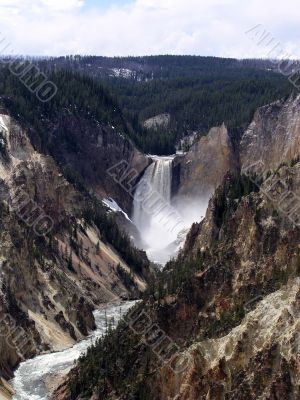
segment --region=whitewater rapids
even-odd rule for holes
[[[48,400],[51,394],[45,384],[45,379],[66,374],[72,369],[76,360],[87,351],[91,344],[105,333],[106,324],[113,321],[116,325],[121,316],[125,314],[135,303],[131,301],[119,304],[110,305],[100,310],[95,310],[94,315],[97,329],[91,334],[89,338],[78,343],[72,347],[63,351],[39,356],[27,361],[21,363],[15,374],[15,378],[10,382],[16,394],[14,395],[13,400]]]

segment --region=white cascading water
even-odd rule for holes
[[[173,157],[164,157],[152,156],[153,163],[147,169],[143,177],[137,187],[134,198],[133,221],[139,230],[145,243],[147,253],[151,260],[165,265],[174,250],[168,252],[168,246],[176,240],[178,234],[183,228],[183,223],[178,212],[172,207],[171,202],[172,164]]]
[[[60,352],[52,353],[39,356],[21,363],[15,374],[15,378],[10,382],[15,392],[13,400],[47,400],[51,397],[46,382],[52,378],[56,382],[59,377],[65,376],[70,370],[74,366],[74,362],[100,337],[106,332],[107,324],[113,321],[116,325],[119,320],[135,303],[131,301],[119,304],[108,305],[104,309],[94,311],[95,320],[97,328],[90,336],[87,340],[83,340],[72,347]]]

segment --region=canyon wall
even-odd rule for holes
[[[173,186],[172,188],[173,196],[187,198],[208,198],[220,184],[225,174],[230,171],[235,171],[237,168],[237,161],[228,133],[227,127],[223,124],[222,126],[212,128],[209,132],[207,136],[203,136],[196,140],[190,149],[185,155],[176,157],[173,163]]]
[[[91,190],[99,195],[108,195],[109,185],[107,176],[96,179],[97,173],[105,175],[107,167],[112,165],[123,153],[134,168],[143,165],[143,158],[131,144],[110,128],[98,128],[88,143],[88,137],[81,138],[83,147],[76,155],[62,145],[62,149],[57,149],[55,154],[56,160],[50,155],[38,150],[29,128],[23,126],[4,111],[0,116],[0,263],[0,314],[1,324],[0,347],[1,351],[0,374],[5,378],[10,378],[14,367],[23,359],[48,350],[61,350],[87,335],[95,326],[92,310],[101,304],[122,299],[138,298],[145,289],[149,271],[147,257],[142,253],[131,249],[129,242],[122,247],[127,247],[127,261],[111,243],[103,225],[111,224],[111,229],[116,233],[116,226],[103,207],[85,189],[79,190],[78,182],[66,179],[57,163],[61,156],[68,164],[74,163],[83,177],[93,170],[93,174],[88,182]],[[88,152],[99,156],[94,167]],[[118,156],[112,151],[109,159],[108,152],[113,145],[119,149]],[[117,193],[119,185],[111,183]],[[116,238],[121,238],[124,234],[117,234]],[[86,128],[82,127],[77,132],[81,132]],[[135,260],[135,265],[131,265],[131,260]],[[106,153],[106,165],[103,160]]]
[[[299,155],[300,143],[300,94],[296,97],[292,96],[285,101],[281,100],[258,109],[251,124],[243,135],[240,145],[240,160],[242,169],[262,170],[267,171],[276,169],[282,163],[289,163]]]
[[[224,125],[210,129],[207,136],[200,137],[193,145],[189,151],[181,156],[177,156],[173,163],[173,177],[172,190],[173,196],[186,198],[191,197],[200,198],[210,196],[220,184],[227,172],[235,173],[239,169],[246,171],[266,172],[274,170],[282,163],[289,164],[299,156],[300,142],[300,95],[283,99],[262,107],[257,110],[251,123],[248,128],[243,134],[239,145],[236,151],[234,150],[227,130]]]

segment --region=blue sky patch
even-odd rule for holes
[[[85,3],[84,8],[87,9],[91,8],[106,9],[114,5],[123,5],[128,4],[133,2],[135,0],[86,0]]]

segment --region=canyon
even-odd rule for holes
[[[225,124],[211,128],[206,134],[194,135],[190,148],[185,153],[168,156],[144,155],[124,132],[132,129],[121,114],[109,123],[71,107],[61,107],[54,117],[41,115],[43,134],[30,122],[13,113],[9,107],[0,110],[0,212],[1,216],[0,267],[0,312],[1,324],[0,347],[1,352],[0,371],[3,382],[12,378],[15,368],[23,361],[13,383],[15,390],[23,390],[33,371],[49,361],[53,367],[49,373],[37,377],[33,386],[15,398],[20,399],[35,395],[29,390],[36,389],[39,400],[53,395],[56,400],[133,398],[146,399],[242,399],[244,391],[249,398],[276,399],[274,393],[280,393],[282,398],[296,399],[299,394],[297,331],[299,315],[299,246],[298,217],[299,180],[300,96],[291,96],[258,109],[251,123],[238,140],[233,138]],[[179,346],[171,365],[160,362],[138,333],[132,332],[121,318],[121,324],[89,350],[91,336],[99,338],[105,333],[102,311],[101,327],[96,318],[107,305],[115,317],[120,304],[127,310],[133,301],[144,298],[134,306],[149,315],[155,327],[152,338],[163,332]],[[66,366],[62,360],[62,372],[67,375],[58,388],[53,383],[53,371],[60,356],[69,360]],[[78,349],[86,352],[72,371],[73,361],[79,357]],[[109,105],[105,115],[116,115],[117,108]],[[10,397],[8,384],[2,383],[0,387]],[[101,362],[107,366],[99,370],[90,367]],[[50,387],[40,389],[41,379]],[[176,365],[186,366],[179,374]],[[259,378],[268,372],[270,379]],[[120,176],[107,172],[117,170]],[[150,119],[150,125],[158,122]]]
[[[149,289],[144,300],[135,310],[135,330],[128,329],[128,319],[122,322],[111,336],[104,338],[70,373],[67,381],[55,393],[56,399],[156,399],[196,400],[253,399],[297,399],[299,395],[299,351],[298,344],[299,308],[299,275],[300,267],[299,244],[300,187],[299,110],[299,95],[258,109],[249,127],[242,136],[238,150],[217,179],[216,171],[222,171],[212,166],[212,184],[217,186],[209,201],[205,217],[202,221],[193,225],[177,258],[168,263],[154,286]],[[160,338],[163,334],[177,344],[177,351],[166,359],[159,357],[166,351]],[[199,162],[201,172],[202,153],[197,156],[188,154],[182,156],[181,160]],[[225,126],[212,130],[213,139],[218,134],[226,138]],[[178,172],[177,179],[188,175],[198,178],[188,167],[184,172]],[[107,367],[96,372],[92,367],[96,361]],[[111,352],[117,342],[122,355]],[[176,192],[186,191],[186,185],[177,186]],[[223,151],[225,158],[231,152]]]
[[[146,220],[151,225],[151,220],[140,207],[139,188],[146,176],[151,176],[150,186],[164,201],[163,205],[172,211],[174,207],[171,203],[174,158],[146,157],[112,127],[100,125],[70,114],[62,116],[51,132],[53,143],[45,153],[30,126],[18,122],[7,111],[0,116],[2,145],[0,169],[1,177],[2,224],[6,227],[1,245],[2,306],[1,314],[9,323],[2,342],[1,375],[6,379],[11,378],[13,369],[23,360],[46,352],[61,351],[87,336],[96,326],[92,311],[104,304],[122,300],[138,298],[145,289],[152,274],[145,254],[140,251],[141,269],[135,273],[130,264],[120,256],[119,252],[103,238],[97,222],[86,216],[85,205],[87,201],[92,209],[93,200],[68,173],[70,168],[87,184],[87,189],[100,199],[113,198],[126,212],[132,210],[133,220],[143,238],[146,250],[150,248],[149,257],[164,264],[175,254],[184,241],[187,229],[178,242],[178,235],[190,226],[187,220],[185,225],[179,213],[175,213],[176,230],[166,237],[166,230],[161,230],[162,241],[157,235],[157,224],[162,215],[152,227],[156,242],[151,243],[151,230],[148,238],[142,225]],[[125,162],[127,168],[134,172],[134,180],[130,174],[131,185],[139,181],[134,199],[129,191],[109,174],[97,173],[115,168],[119,161]],[[49,219],[49,235],[35,237],[35,222],[40,211]],[[78,157],[64,142],[66,136],[61,136],[62,129],[72,136],[82,155]],[[124,224],[124,212],[107,211],[116,215],[116,224],[131,235],[132,223]],[[93,172],[86,156],[87,152],[94,155]],[[68,165],[67,169],[61,170],[61,165]],[[11,342],[7,349],[7,335]],[[165,215],[166,224],[169,216],[168,211]],[[82,133],[89,137],[88,142]]]

